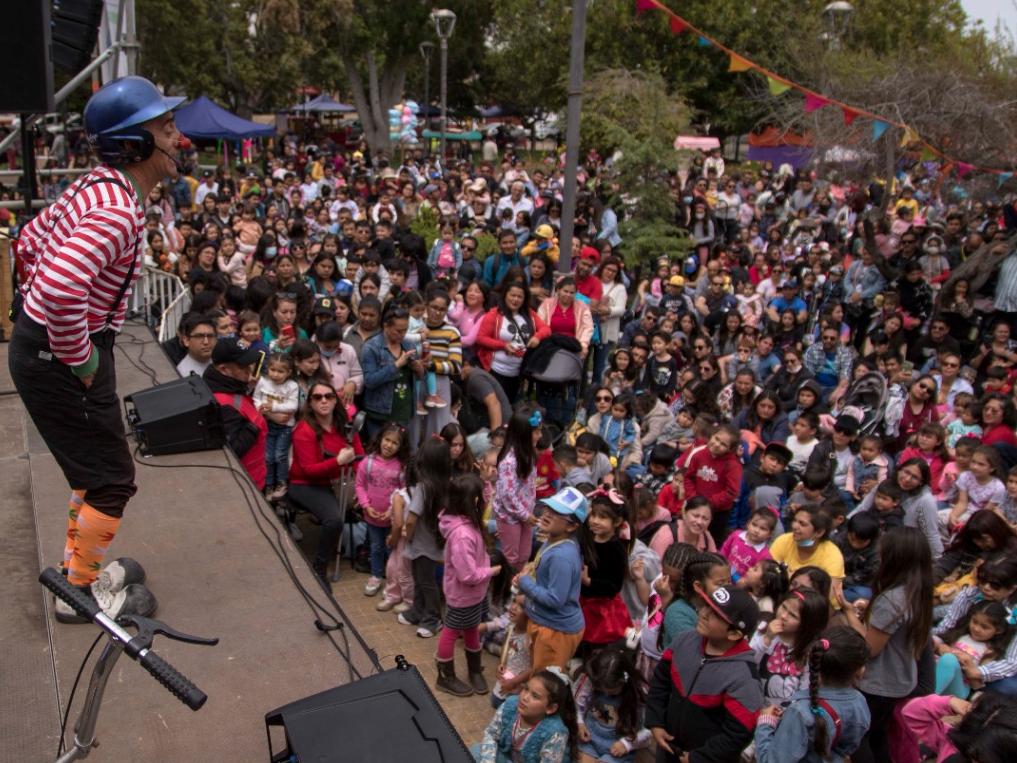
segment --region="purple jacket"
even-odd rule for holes
[[[449,516],[442,512],[439,516],[439,529],[445,540],[443,589],[448,606],[459,608],[472,607],[484,600],[492,573],[489,557],[480,531],[465,516]]]

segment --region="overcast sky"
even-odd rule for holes
[[[1009,28],[1011,34],[1017,33],[1017,8],[1012,0],[960,0],[970,19],[982,19],[987,30],[992,31],[997,19],[1001,19]]]

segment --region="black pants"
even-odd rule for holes
[[[405,619],[414,624],[427,628],[433,632],[438,630],[441,623],[441,599],[437,581],[437,562],[425,556],[421,556],[410,561],[414,586],[414,596],[412,607],[404,615]]]
[[[902,698],[883,697],[862,692],[870,711],[871,719],[869,729],[863,738],[858,749],[851,757],[852,763],[884,763],[891,760],[889,749],[889,731],[893,718],[894,707]]]
[[[491,370],[491,374],[502,388],[510,402],[513,406],[517,401],[521,380],[518,375],[512,377],[504,376]],[[503,422],[506,424],[509,422]]]
[[[728,526],[732,511],[731,509],[722,511],[713,511],[712,518],[708,530],[718,547],[723,543],[730,530]]]
[[[336,555],[338,544],[343,526],[344,518],[341,514],[339,504],[331,487],[297,484],[290,484],[288,491],[289,498],[300,508],[310,512],[321,522],[321,529],[313,564],[324,565]]]
[[[91,386],[87,388],[68,366],[56,359],[50,351],[46,329],[22,314],[16,325],[9,348],[9,369],[16,388],[31,418],[72,489],[85,491],[85,502],[108,516],[121,517],[128,500],[136,493],[135,469],[126,438],[119,400],[116,393],[116,379],[113,353],[115,332],[107,330],[90,335],[99,361]]]

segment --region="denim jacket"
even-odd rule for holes
[[[774,724],[769,718],[760,720],[755,732],[756,756],[757,763],[821,763],[824,759],[812,750],[813,728],[817,718],[822,718],[827,727],[827,737],[832,743],[831,756],[826,760],[830,763],[839,763],[856,751],[870,724],[870,714],[864,697],[858,690],[851,688],[820,687],[819,697],[827,702],[839,716],[841,728],[835,739],[834,722],[824,710],[817,716],[811,712],[808,688],[796,692],[778,723]]]
[[[380,332],[364,343],[361,353],[361,362],[364,378],[364,407],[368,412],[384,415],[391,413],[392,403],[395,391],[395,383],[400,374],[400,369],[395,366],[395,359],[388,350],[384,332]],[[412,343],[404,339],[401,346],[404,351],[413,349]]]

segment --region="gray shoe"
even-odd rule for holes
[[[130,558],[124,557],[112,561],[101,570],[96,580],[92,584],[92,590],[96,595],[96,599],[102,593],[114,594],[122,590],[129,585],[145,583],[146,573],[143,567],[136,561]]]
[[[436,688],[440,691],[450,694],[454,696],[463,697],[471,696],[474,692],[469,685],[457,678],[454,663],[454,659],[446,662],[440,661],[436,661],[438,673],[438,677],[436,681]]]
[[[95,588],[94,585],[80,588],[83,594],[96,600],[104,614],[115,620],[119,617],[132,614],[147,617],[153,615],[157,608],[157,600],[148,588],[142,584],[130,584],[115,592],[111,592],[105,587]],[[80,615],[61,599],[55,598],[54,614],[57,621],[66,624],[84,624],[91,621]]]

